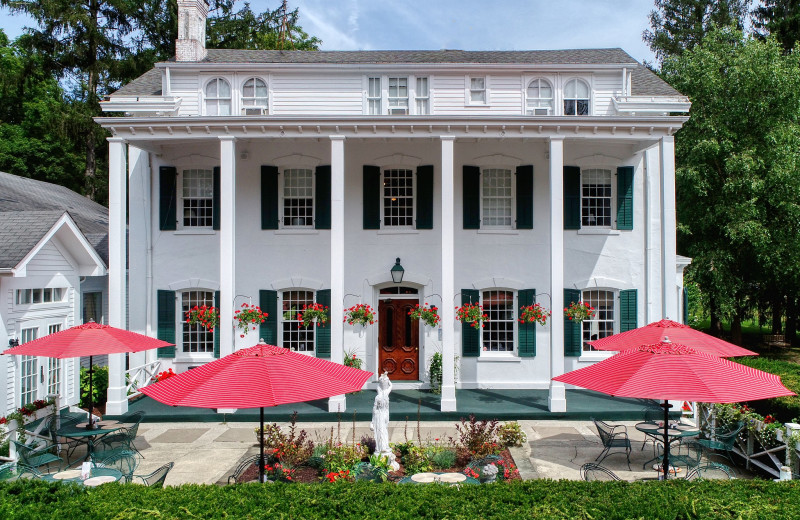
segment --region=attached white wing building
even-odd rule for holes
[[[97,123],[110,130],[110,324],[123,325],[124,309],[129,308],[131,329],[176,342],[176,347],[151,354],[179,372],[256,343],[258,339],[340,362],[346,353],[356,353],[373,373],[387,371],[400,387],[425,387],[427,362],[436,351],[444,355],[442,410],[456,409],[455,388],[550,388],[550,410],[566,410],[565,388],[550,378],[604,357],[583,342],[666,317],[682,318],[682,261],[675,256],[674,134],[686,120],[689,101],[620,49],[486,52],[450,51],[368,51],[332,52],[205,50],[205,1],[179,2],[181,19],[177,60],[163,63],[110,96]],[[233,328],[233,311],[243,303],[259,304],[270,316],[260,329],[243,337]],[[212,333],[185,323],[184,312],[198,303],[218,306],[222,325]],[[330,306],[331,320],[327,327],[299,328],[293,310],[313,301]],[[480,331],[455,321],[454,308],[465,302],[481,302],[490,319]],[[378,312],[377,324],[364,328],[343,324],[343,311],[358,303],[368,303]],[[518,308],[538,301],[554,314],[545,327],[518,323]],[[125,409],[122,361],[113,358],[109,412]],[[441,323],[436,329],[408,320],[408,308],[426,303],[440,307]],[[563,307],[579,299],[599,309],[596,317],[581,324],[563,321]],[[405,272],[401,283],[394,283],[389,272],[398,258]],[[344,396],[330,399],[330,410],[344,409]],[[123,265],[130,262],[127,294]]]

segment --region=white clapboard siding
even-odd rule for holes
[[[617,72],[613,73],[596,73],[593,80],[594,94],[594,115],[600,116],[615,115],[615,110],[612,102],[612,98],[621,94],[621,81],[622,83],[621,73]]]
[[[5,355],[0,357],[0,361],[5,363],[6,378],[5,399],[5,409],[6,413],[4,415],[11,412],[15,407],[15,382],[16,382],[14,361],[16,356]]]
[[[27,276],[38,275],[50,276],[66,272],[72,272],[74,269],[52,242],[47,242],[39,251],[35,256],[27,265]]]
[[[272,81],[272,110],[274,115],[359,115],[363,113],[363,75],[321,75],[275,74]]]
[[[171,76],[171,95],[182,98],[179,113],[180,116],[199,115],[199,82],[196,74],[189,73],[183,74],[172,71]]]
[[[464,114],[465,100],[465,80],[463,74],[456,74],[452,75],[437,75],[433,77],[432,84],[434,105],[433,110],[435,115],[445,115]]]
[[[66,379],[65,397],[67,401],[71,403],[76,396],[75,393],[75,382],[76,378],[75,373],[75,358],[69,358],[65,360],[65,365],[63,374]]]
[[[466,83],[464,74],[452,75],[435,75],[433,81],[434,114],[439,115],[516,115],[522,114],[522,96],[521,77],[517,75],[495,75],[487,77],[489,105],[485,106],[476,106],[466,105],[465,87]]]

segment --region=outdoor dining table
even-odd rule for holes
[[[120,471],[112,468],[92,467],[90,470],[90,476],[85,480],[81,478],[81,469],[68,470],[50,474],[46,474],[42,476],[43,480],[54,482],[73,482],[92,487],[111,482],[116,482],[122,479],[123,475]]]
[[[93,444],[96,437],[101,437],[120,430],[124,425],[116,421],[101,421],[95,424],[95,428],[91,429],[87,429],[88,423],[80,423],[73,426],[66,426],[57,430],[56,435],[68,438],[86,442],[87,446],[87,453],[83,460],[89,460],[93,452]]]
[[[670,423],[667,433],[670,444],[681,439],[698,436],[701,432],[698,428],[693,426],[679,423]],[[635,428],[647,436],[652,438],[656,443],[663,442],[664,427],[663,423],[646,422],[636,423]],[[657,455],[643,464],[643,468],[654,462],[662,459],[662,455]]]

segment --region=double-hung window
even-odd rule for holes
[[[61,359],[55,358],[48,358],[48,377],[47,394],[60,394],[61,380]],[[48,326],[48,334],[52,334],[61,331],[61,324],[53,324]]]
[[[488,320],[482,323],[482,351],[485,353],[514,352],[516,317],[514,291],[492,289],[482,291],[481,298],[484,314],[488,315]]]
[[[511,169],[495,168],[487,168],[482,170],[481,197],[481,218],[482,228],[493,229],[511,229],[513,225],[513,206],[514,202],[513,195],[514,191],[513,186],[514,177]]]
[[[314,170],[302,168],[292,168],[283,170],[283,214],[282,221],[283,227],[312,227],[314,223]]]
[[[242,115],[263,115],[268,113],[268,91],[266,82],[259,78],[250,78],[243,83],[242,87],[241,104],[242,104],[241,111]]]
[[[482,76],[470,76],[468,79],[468,104],[475,105],[484,105],[488,104],[487,90],[486,85],[486,77]]]
[[[582,291],[582,302],[594,308],[594,315],[582,322],[582,348],[585,353],[594,350],[587,342],[603,338],[615,334],[615,292],[610,290],[594,289]]]
[[[37,380],[38,364],[36,356],[20,356],[20,406],[24,406],[31,403],[37,399]],[[38,328],[26,328],[21,330],[20,343],[24,344],[38,338]]]
[[[430,102],[429,81],[429,77],[417,77],[416,80],[415,99],[416,105],[416,114],[421,115],[425,115],[430,114]]]
[[[549,82],[543,79],[533,79],[528,85],[526,92],[526,115],[551,115],[553,112],[553,89]]]
[[[590,93],[588,85],[584,81],[577,79],[572,79],[567,82],[564,87],[564,115],[589,116]]]
[[[610,170],[602,169],[582,169],[581,174],[581,227],[590,227],[611,228],[612,224],[612,174]]]
[[[231,115],[232,111],[232,94],[231,87],[227,80],[220,78],[212,78],[206,85],[204,90],[205,98],[205,115],[214,116],[224,116]]]
[[[414,172],[409,169],[385,169],[383,173],[383,191],[382,195],[383,217],[383,226],[396,228],[403,227],[410,228],[414,226]]]
[[[408,81],[408,77],[394,77],[390,76],[388,79],[388,105],[389,115],[402,114],[408,114],[409,108]]]
[[[191,324],[181,318],[182,328],[182,348],[184,353],[189,354],[212,354],[214,351],[214,335],[216,331],[209,330],[199,323]],[[181,292],[181,308],[182,312],[179,316],[184,316],[196,306],[200,307],[204,305],[208,307],[214,306],[214,293],[209,291],[195,290]]]
[[[430,113],[430,101],[429,78],[425,76],[375,75],[366,77],[366,114],[371,115],[406,115],[410,114],[423,115]]]
[[[382,94],[381,77],[379,76],[368,78],[367,98],[368,106],[368,115],[382,115]]]
[[[184,228],[204,227],[211,228],[213,224],[213,171],[209,169],[189,169],[182,172],[182,194],[183,208],[182,223]]]
[[[282,301],[281,326],[281,346],[294,351],[307,352],[314,352],[316,330],[313,324],[305,328],[299,315],[305,306],[311,306],[314,302],[314,292],[305,290],[286,290],[281,293]]]

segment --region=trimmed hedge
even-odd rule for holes
[[[787,388],[800,395],[800,364],[755,356],[733,359],[737,362],[781,377],[782,382]],[[783,423],[789,422],[796,418],[800,418],[800,396],[788,396],[751,402],[747,404],[760,415],[771,415]]]
[[[735,480],[731,481],[609,482],[586,482],[536,480],[522,482],[455,488],[433,485],[393,485],[364,482],[323,485],[276,484],[269,485],[249,484],[230,486],[187,485],[153,490],[142,486],[110,484],[95,489],[38,481],[0,483],[0,519],[106,519],[122,520],[190,518],[340,519],[474,519],[585,518],[619,519],[628,518],[666,519],[713,518],[771,519],[797,518],[800,507],[800,481],[781,482]]]

